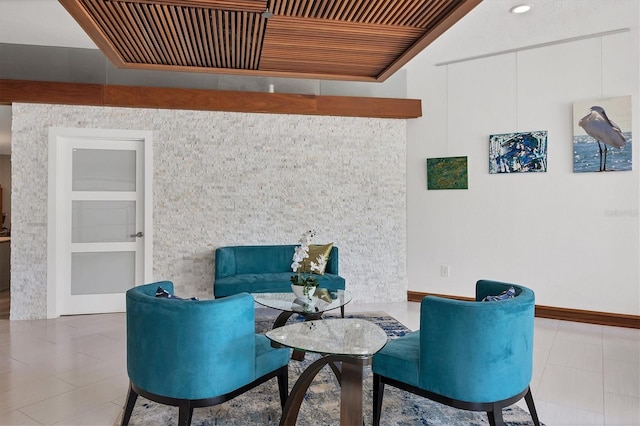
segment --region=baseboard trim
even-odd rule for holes
[[[640,329],[640,316],[594,311],[536,305],[535,312],[536,317],[578,322],[611,326]],[[473,298],[458,296],[407,291],[407,300],[413,302],[420,302],[424,297],[430,295],[459,300],[473,301]]]

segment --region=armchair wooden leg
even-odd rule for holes
[[[130,383],[128,392],[127,399],[123,416],[121,426],[127,426],[129,422],[131,415],[137,399],[138,395],[133,389]]]
[[[504,423],[502,415],[502,407],[497,406],[494,404],[492,408],[492,411],[487,412],[488,417],[490,425],[491,426],[504,426]]]
[[[281,407],[284,408],[288,395],[288,364],[282,367],[280,372],[277,377]]]
[[[527,392],[525,395],[525,400],[534,424],[536,426],[540,426],[540,422],[538,417],[536,408],[535,406],[530,388],[528,388]]]
[[[190,426],[192,418],[193,411],[193,407],[190,400],[181,400],[179,403],[179,413],[178,426]]]
[[[379,426],[380,422],[381,414],[381,409],[384,391],[384,384],[380,375],[374,374],[373,379],[373,426]]]

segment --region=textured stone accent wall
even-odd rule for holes
[[[317,232],[315,243],[334,242],[340,249],[340,270],[356,302],[401,301],[406,299],[406,120],[140,109],[13,104],[13,172],[12,319],[45,318],[46,313],[48,129],[54,127],[153,130],[154,172],[153,194],[154,248],[153,271],[155,280],[174,280],[177,294],[212,298],[215,247],[229,245],[262,244],[295,244],[302,232],[313,227]]]

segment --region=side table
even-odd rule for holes
[[[319,353],[323,356],[311,364],[300,376],[293,387],[283,410],[280,426],[288,426],[295,425],[300,407],[308,388],[315,377],[325,365],[330,364],[341,386],[340,401],[340,426],[361,425],[363,420],[362,406],[363,388],[363,367],[370,364],[374,354],[380,350],[387,342],[387,336],[383,329],[372,322],[360,319],[341,319],[314,320],[278,327],[264,334],[272,341],[272,345],[280,347],[289,347],[299,351]]]

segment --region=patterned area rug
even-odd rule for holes
[[[277,381],[274,379],[232,400],[218,406],[194,409],[192,426],[239,426],[258,425],[263,426],[278,425],[281,414],[277,386]],[[454,409],[387,386],[383,402],[381,425],[470,426],[484,426],[489,424],[485,414]],[[297,426],[330,426],[339,425],[339,400],[340,390],[333,374],[327,367],[317,375],[302,403],[297,422]],[[130,426],[144,426],[177,425],[178,409],[155,403],[139,396],[130,421]],[[346,316],[367,319],[381,326],[392,340],[410,331],[395,319],[382,312],[371,312]],[[364,395],[363,408],[365,424],[372,424],[372,375],[370,367],[366,367],[364,378]],[[507,426],[534,425],[528,413],[513,405],[502,412]],[[256,332],[263,332],[271,328],[278,312],[265,308],[257,308],[256,313]],[[319,355],[307,354],[303,362],[291,361],[289,365],[289,384],[291,389],[299,376]],[[293,316],[289,321],[301,321],[300,317]],[[337,317],[334,315],[325,315],[328,320]],[[119,418],[115,425],[121,424]]]

